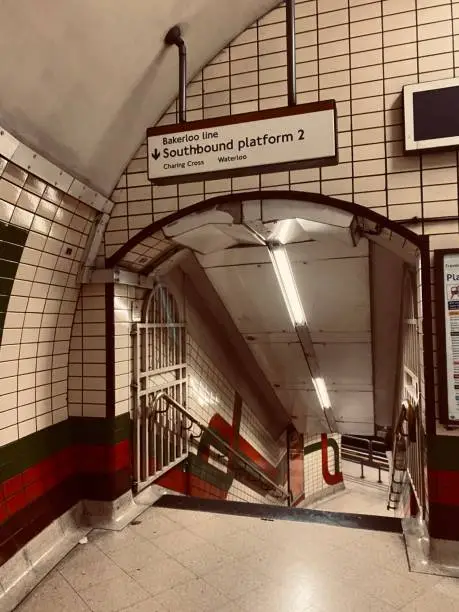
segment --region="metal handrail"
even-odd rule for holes
[[[341,453],[343,459],[360,465],[361,471],[361,479],[365,479],[364,470],[364,466],[376,469],[378,470],[378,483],[382,483],[381,475],[381,471],[389,471],[389,463],[385,451],[377,450],[376,446],[385,447],[384,443],[366,438],[347,435],[343,435],[342,442],[342,448]],[[355,440],[359,442],[360,446],[355,446],[346,443],[348,440]]]
[[[151,417],[157,414],[163,414],[167,412],[168,408],[164,410],[157,410],[156,407],[160,400],[164,399],[166,403],[172,406],[177,410],[190,422],[199,427],[200,431],[200,436],[204,431],[214,438],[218,444],[222,447],[239,462],[245,465],[248,471],[255,473],[259,479],[269,484],[270,488],[276,490],[282,498],[286,500],[290,503],[290,496],[285,490],[273,481],[260,470],[252,464],[242,455],[223,440],[221,437],[206,426],[202,424],[183,407],[180,403],[175,400],[165,391],[159,391],[154,397],[148,406],[147,419],[149,424]]]

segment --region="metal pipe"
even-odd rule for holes
[[[288,93],[288,106],[295,106],[297,102],[296,95],[296,60],[295,9],[295,0],[286,0],[286,26],[287,48],[287,71]]]
[[[420,218],[416,216],[408,219],[399,220],[396,221],[402,225],[412,225],[424,223],[424,224],[428,223],[449,222],[449,221],[458,222],[459,220],[459,216],[455,215],[456,216],[446,216],[428,217]]]
[[[186,96],[187,74],[187,50],[185,42],[182,37],[180,26],[176,25],[171,28],[166,35],[165,42],[168,45],[177,45],[179,52],[179,90],[178,103],[179,107],[178,111],[179,117],[179,123],[183,123],[186,122]]]

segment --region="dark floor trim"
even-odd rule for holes
[[[261,504],[231,501],[226,501],[169,495],[164,495],[156,502],[155,506],[169,508],[245,516],[273,520],[287,520],[301,522],[315,523],[359,529],[403,534],[401,519],[390,517],[337,512],[332,512],[299,508],[291,508]]]

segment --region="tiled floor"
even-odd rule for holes
[[[309,505],[308,507],[323,510],[387,516],[394,516],[394,511],[387,511],[388,489],[387,485],[379,485],[375,482],[371,482],[367,480],[361,481],[357,478],[345,477],[345,489],[335,494],[324,499]]]
[[[283,521],[274,522],[251,518],[217,515],[179,510],[151,508],[140,517],[141,524],[128,526],[123,532],[93,531],[89,536],[89,544],[79,544],[18,608],[19,612],[112,612],[119,611],[144,612],[258,612],[371,612],[459,610],[459,581],[428,575],[409,573],[402,536],[312,524]]]

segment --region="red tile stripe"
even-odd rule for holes
[[[93,445],[75,445],[64,449],[54,455],[16,475],[0,484],[0,524],[6,521],[19,511],[48,492],[71,476],[78,474],[110,474],[128,468],[130,464],[130,445],[128,440],[124,440],[113,446]]]
[[[437,470],[429,470],[428,477],[429,502],[431,503],[452,506],[459,506],[459,472],[455,471]]]

